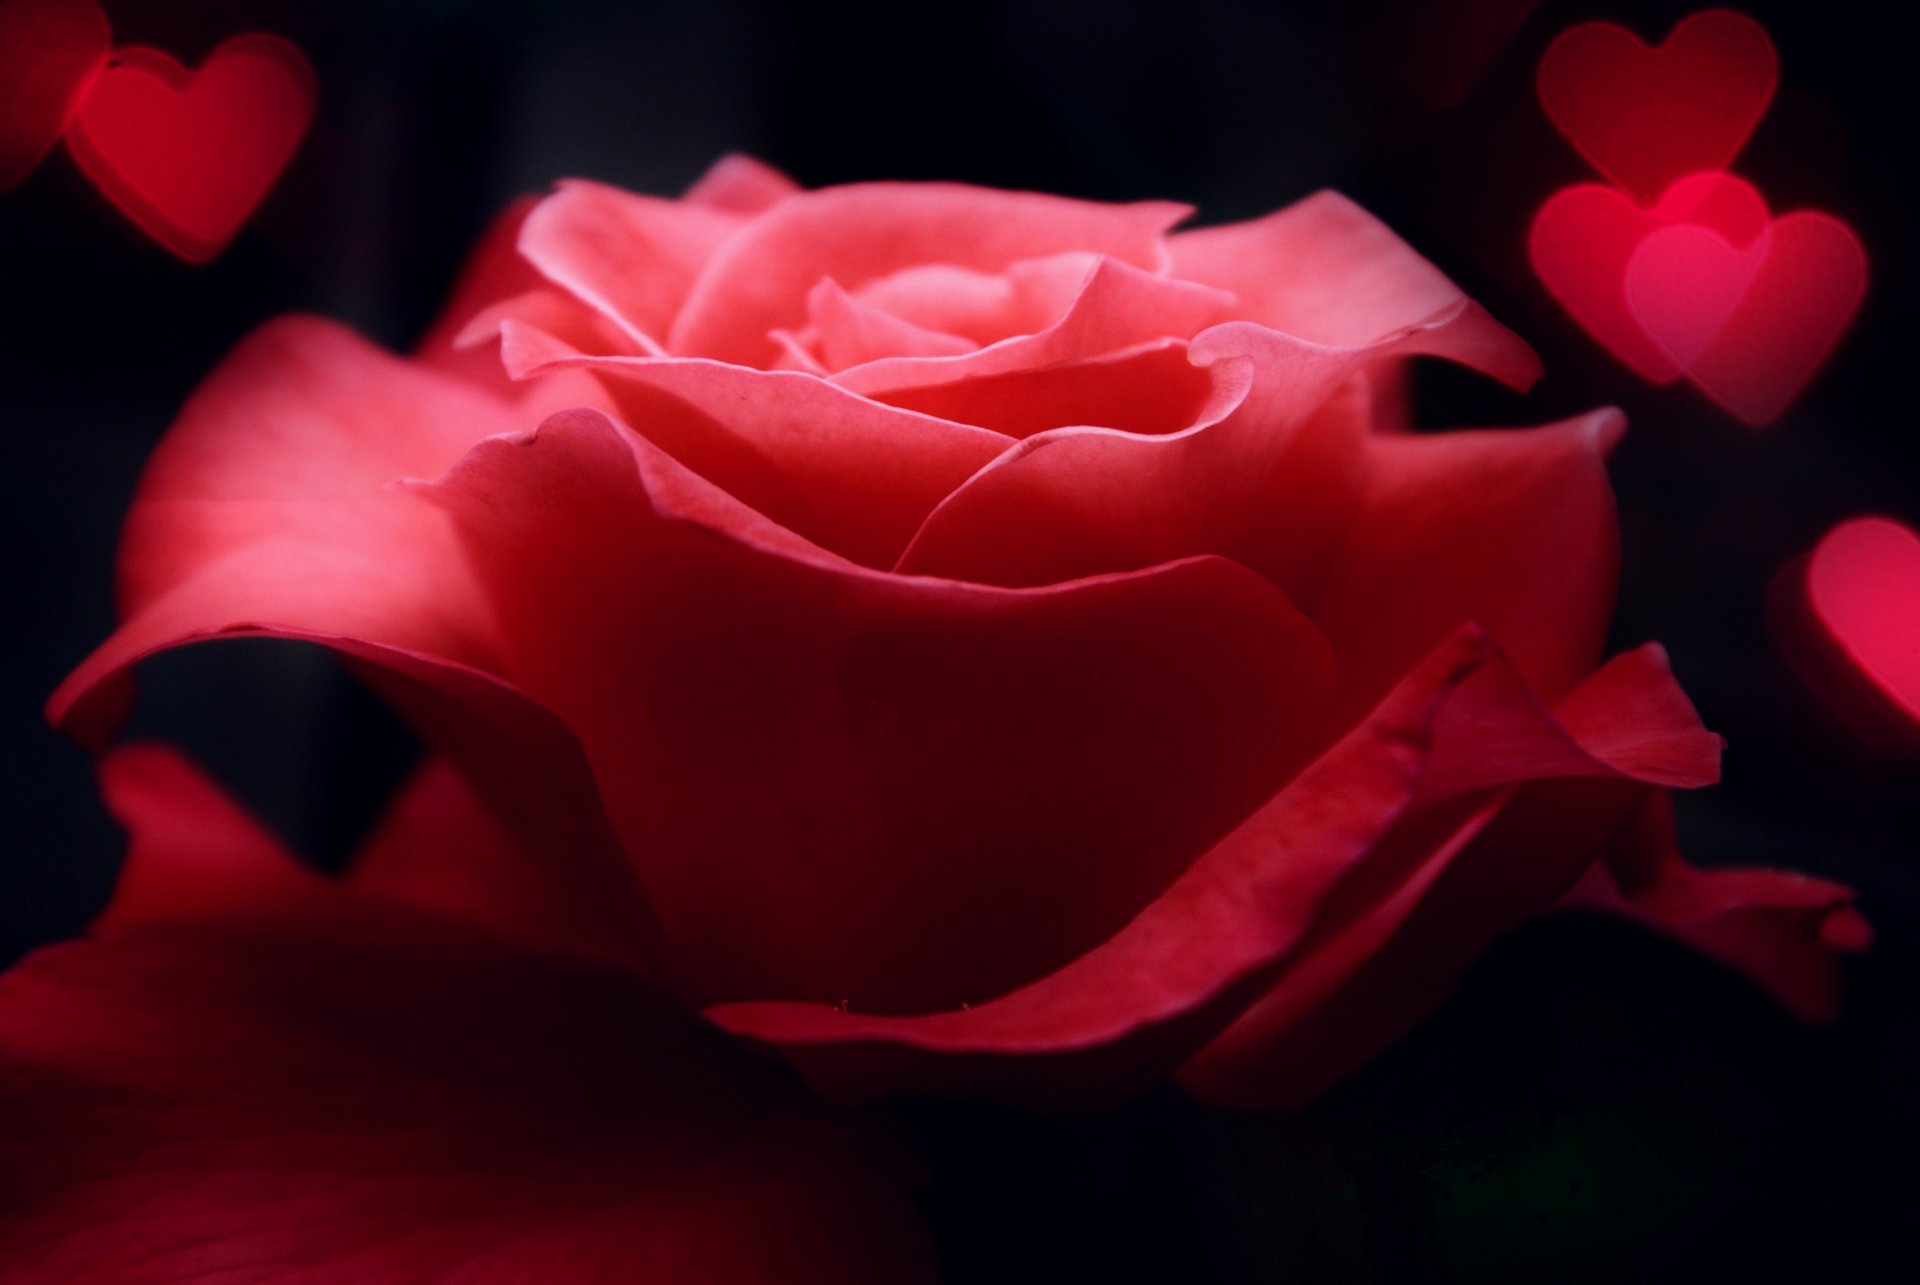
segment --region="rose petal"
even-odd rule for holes
[[[861,304],[829,277],[816,285],[807,298],[807,326],[800,341],[811,351],[819,354],[821,371],[837,371],[881,358],[949,356],[976,350],[979,345],[957,335],[926,329],[885,311]]]
[[[876,401],[942,419],[977,425],[1019,439],[1064,426],[1091,425],[1141,434],[1172,433],[1187,429],[1209,416],[1208,407],[1216,392],[1211,372],[1190,364],[1184,341],[1166,338],[1073,363],[995,375],[970,376],[948,382],[875,394]]]
[[[699,1281],[884,1281],[933,1279],[928,1240],[894,1174],[900,1164],[859,1121],[833,1119],[681,1017],[630,975],[528,955],[429,916],[382,907],[305,878],[304,894],[273,909],[142,919],[93,941],[41,951],[0,980],[0,1277],[22,1282],[214,1279],[229,1281],[664,1279]],[[197,786],[190,801],[137,780],[150,766],[110,760],[105,769],[140,849],[181,852],[249,824]],[[286,858],[265,850],[250,854],[282,879],[303,884]]]
[[[295,317],[265,327],[241,345],[194,397],[148,467],[121,545],[124,624],[53,694],[48,715],[85,743],[103,745],[123,718],[131,693],[130,666],[161,649],[210,638],[267,635],[321,642],[366,661],[437,745],[446,749],[535,852],[562,864],[642,942],[648,940],[647,916],[608,832],[573,737],[525,696],[487,675],[496,629],[443,512],[386,485],[409,472],[437,473],[480,437],[513,425],[518,411],[457,378],[393,358],[330,323]]]
[[[128,851],[111,902],[95,925],[96,934],[114,935],[137,925],[198,915],[283,912],[313,897],[317,879],[286,856],[278,841],[238,808],[214,785],[171,750],[154,745],[134,745],[115,750],[100,766],[101,785],[107,807],[129,833]]]
[[[1343,543],[1325,567],[1317,591],[1296,587],[1313,618],[1326,629],[1341,663],[1344,707],[1356,712],[1369,706],[1395,678],[1464,620],[1478,621],[1512,658],[1527,687],[1552,702],[1594,669],[1612,612],[1618,562],[1617,518],[1603,459],[1625,427],[1619,412],[1605,409],[1546,428],[1374,436],[1366,441],[1365,487]]]
[[[803,996],[898,1011],[946,1006],[1039,976],[1106,938],[1291,773],[1326,735],[1318,713],[1331,676],[1317,636],[1270,586],[1231,564],[1210,558],[1041,591],[1010,591],[874,573],[755,536],[712,488],[601,415],[558,415],[531,439],[486,443],[433,490],[461,522],[505,628],[506,673],[575,728],[688,975],[711,999]]]
[[[577,300],[545,285],[503,298],[471,314],[466,326],[453,338],[453,344],[460,349],[487,348],[497,344],[507,323],[519,323],[550,335],[576,350],[625,356],[657,355],[657,351],[644,347],[600,313],[583,307]],[[512,382],[513,376],[498,356],[490,352],[488,358],[498,376]]]
[[[979,347],[1017,333],[1029,333],[1055,321],[1079,289],[1096,256],[1074,250],[1035,261],[1021,261],[1002,270],[982,271],[940,262],[914,264],[863,283],[852,294],[862,305],[886,312],[920,328],[969,339]],[[1015,276],[1022,267],[1042,270]],[[1064,292],[1052,298],[1053,288]],[[1071,272],[1071,281],[1061,282]]]
[[[1628,838],[1588,871],[1561,903],[1568,907],[1617,915],[1666,934],[1752,978],[1803,1021],[1826,1022],[1838,1016],[1840,995],[1839,954],[1864,951],[1872,941],[1872,929],[1853,906],[1854,891],[1841,885],[1789,871],[1760,868],[1694,869],[1678,854],[1671,797],[1659,794],[1650,799]]]
[[[872,183],[833,188],[793,196],[770,208],[713,256],[676,318],[666,345],[673,354],[764,366],[776,356],[769,332],[803,325],[806,294],[821,278],[831,277],[853,292],[870,280],[916,264],[939,262],[976,270],[999,271],[1019,260],[1076,250],[1105,254],[1150,271],[1164,268],[1163,232],[1189,212],[1186,207],[1160,201],[1114,206],[1030,193],[1004,192],[953,184]]]
[[[755,158],[739,153],[728,153],[715,162],[683,195],[682,201],[739,214],[756,214],[801,191],[800,186],[778,170]]]
[[[358,891],[453,917],[550,953],[584,955],[642,967],[638,941],[604,913],[604,906],[588,901],[551,864],[537,861],[480,802],[471,787],[443,761],[430,761],[419,768],[387,808],[377,827],[356,853],[347,882]]]
[[[838,1100],[893,1093],[939,1093],[1089,1110],[1145,1087],[1229,1021],[1272,980],[1326,914],[1342,914],[1343,888],[1381,858],[1399,864],[1389,836],[1407,813],[1432,750],[1435,722],[1491,656],[1477,632],[1462,631],[1405,680],[1372,714],[1202,856],[1116,935],[1052,973],[999,997],[943,1012],[898,1017],[807,1003],[730,1003],[708,1009],[708,1016],[734,1033],[777,1047],[820,1092]]]
[[[1338,348],[1364,345],[1460,302],[1464,293],[1381,222],[1340,193],[1324,190],[1263,218],[1245,223],[1181,231],[1168,238],[1174,276],[1234,291],[1239,300],[1233,315],[1319,344]]]
[[[614,323],[644,351],[656,354],[694,284],[721,245],[748,223],[744,217],[702,202],[680,202],[638,195],[599,183],[569,179],[538,204],[526,218],[518,242],[520,252],[544,278]]]
[[[415,351],[416,359],[439,369],[465,374],[476,381],[506,389],[496,362],[465,352],[457,340],[474,315],[505,300],[543,286],[545,281],[519,253],[517,243],[523,223],[540,198],[528,195],[516,198],[487,227],[465,261],[451,294]]]
[[[990,430],[886,406],[800,372],[754,370],[717,361],[601,358],[577,352],[554,338],[510,322],[503,328],[503,355],[516,377],[529,378],[558,370],[591,370],[601,377],[627,423],[677,460],[764,516],[817,544],[865,566],[889,566],[931,508],[1008,446],[1011,439]]]
[[[1471,303],[1462,303],[1426,322],[1361,349],[1329,349],[1247,323],[1228,323],[1203,332],[1190,346],[1190,359],[1215,373],[1216,403],[1183,432],[1147,436],[1076,427],[1037,434],[975,475],[930,514],[897,564],[901,571],[1008,585],[1034,585],[1128,569],[1206,552],[1224,552],[1266,573],[1291,594],[1312,585],[1357,500],[1360,463],[1358,436],[1366,431],[1367,387],[1354,379],[1374,363],[1411,352],[1456,354],[1511,377],[1524,376],[1529,353]]]
[[[557,385],[497,396],[454,375],[392,356],[339,325],[318,318],[293,315],[270,322],[243,340],[195,392],[148,463],[121,538],[119,569],[121,611],[132,613],[221,557],[260,540],[314,540],[405,559],[415,546],[432,546],[439,516],[418,506],[386,503],[379,488],[407,476],[438,476],[482,437],[539,422],[525,417],[564,389]],[[603,396],[591,388],[587,398],[566,404],[603,404]]]
[[[1654,646],[1616,658],[1548,713],[1524,688],[1510,664],[1488,665],[1468,680],[1440,717],[1415,816],[1400,835],[1411,857],[1396,871],[1390,862],[1373,863],[1392,875],[1358,900],[1364,912],[1319,934],[1265,996],[1179,1070],[1180,1083],[1206,1100],[1246,1109],[1290,1109],[1382,1051],[1440,1005],[1469,966],[1499,936],[1548,908],[1594,863],[1610,855],[1649,795],[1648,783],[1706,784],[1717,777],[1719,738],[1704,729]]]
[[[843,387],[872,396],[966,379],[1081,361],[1165,337],[1187,338],[1218,317],[1234,301],[1231,293],[1154,275],[1112,258],[1100,258],[1062,316],[1036,333],[1016,335],[978,350],[947,356],[897,356],[840,370],[832,378]]]

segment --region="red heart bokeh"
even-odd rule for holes
[[[1651,210],[1643,209],[1617,189],[1599,184],[1576,185],[1553,195],[1536,216],[1529,237],[1529,254],[1536,274],[1573,317],[1623,362],[1654,384],[1667,383],[1681,375],[1684,366],[1647,332],[1630,308],[1625,293],[1626,270],[1637,248],[1654,232],[1682,225],[1696,225],[1718,234],[1722,245],[1745,246],[1767,227],[1768,215],[1764,201],[1754,187],[1731,175],[1712,172],[1688,176],[1673,184]]]
[[[1710,229],[1689,223],[1654,229],[1633,248],[1623,280],[1625,298],[1634,321],[1678,370],[1687,372],[1732,317],[1766,264],[1771,237],[1766,230],[1743,246],[1736,246]]]
[[[1805,573],[1806,599],[1815,621],[1849,664],[1913,724],[1920,725],[1920,536],[1896,521],[1882,517],[1860,517],[1839,524],[1822,539],[1807,563]]]
[[[1546,51],[1538,70],[1538,92],[1548,116],[1579,152],[1605,176],[1650,203],[1676,179],[1692,172],[1724,169],[1739,152],[1771,100],[1778,83],[1778,57],[1764,29],[1746,16],[1724,9],[1694,14],[1677,24],[1662,45],[1651,50],[1632,33],[1609,22],[1584,23],[1562,33]]]
[[[18,184],[34,169],[62,133],[83,90],[107,59],[110,37],[108,21],[94,0],[5,0],[0,3],[0,192]]]
[[[1700,226],[1672,226],[1649,233],[1633,252],[1625,277],[1625,294],[1635,320],[1668,357],[1715,402],[1750,427],[1772,422],[1791,404],[1833,350],[1861,304],[1867,283],[1866,257],[1859,240],[1845,223],[1823,213],[1800,211],[1779,218],[1745,248],[1733,246],[1714,231]]]
[[[223,42],[193,74],[162,51],[144,48],[119,49],[83,99],[67,133],[69,147],[82,169],[119,208],[157,240],[191,263],[211,260],[247,220],[291,158],[313,115],[316,83],[300,50],[277,37],[253,34]]]

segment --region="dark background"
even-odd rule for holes
[[[1614,462],[1627,548],[1616,644],[1661,639],[1709,724],[1730,738],[1724,785],[1679,801],[1686,849],[1699,864],[1781,864],[1855,883],[1881,940],[1852,970],[1848,1014],[1826,1030],[1800,1027],[1736,977],[1623,926],[1564,918],[1530,926],[1497,947],[1423,1029],[1319,1102],[1289,1117],[1233,1116],[1161,1092],[1109,1119],[1061,1122],[978,1108],[909,1106],[936,1180],[925,1201],[951,1281],[1616,1281],[1920,1278],[1914,1234],[1916,1124],[1920,765],[1841,721],[1780,658],[1762,612],[1769,581],[1837,519],[1868,511],[1920,523],[1912,382],[1911,49],[1860,4],[1748,5],[1782,50],[1782,90],[1735,167],[1783,210],[1823,208],[1855,226],[1872,262],[1866,307],[1825,372],[1779,424],[1745,430],[1685,387],[1642,386],[1556,309],[1526,267],[1523,237],[1534,210],[1557,188],[1594,177],[1544,120],[1531,89],[1544,45],[1571,23],[1602,16],[1659,38],[1687,8],[1483,1],[1301,5],[1206,0],[905,6],[867,14],[744,0],[662,4],[105,0],[119,44],[156,43],[193,65],[224,37],[257,28],[293,38],[314,62],[322,95],[314,130],[254,224],[211,266],[186,267],[132,229],[59,152],[0,202],[0,527],[8,585],[0,683],[0,961],[82,931],[110,888],[120,840],[97,804],[87,758],[44,727],[38,707],[59,679],[110,631],[112,542],[143,458],[201,375],[252,325],[289,308],[330,313],[397,347],[413,342],[483,222],[513,195],[574,174],[670,194],[729,148],[757,153],[810,186],[867,178],[950,178],[1104,198],[1180,197],[1210,222],[1258,215],[1327,184],[1361,199],[1540,349],[1549,375],[1524,399],[1444,369],[1421,370],[1423,423],[1534,423],[1615,401],[1634,425]],[[339,864],[411,757],[407,737],[320,652],[288,644],[230,643],[173,654],[146,665],[135,731],[182,742],[320,864]]]

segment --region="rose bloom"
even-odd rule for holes
[[[1867,939],[1847,889],[1785,872],[1692,869],[1677,854],[1669,790],[1712,783],[1720,753],[1653,645],[1602,660],[1619,554],[1604,458],[1624,426],[1611,409],[1536,429],[1407,432],[1402,385],[1410,357],[1446,358],[1523,389],[1539,371],[1531,350],[1364,210],[1325,192],[1251,223],[1178,231],[1183,205],[1112,205],[946,184],[869,183],[807,192],[752,160],[727,158],[677,201],[577,181],[511,210],[481,245],[443,317],[413,356],[395,356],[322,319],[280,319],[243,342],[192,398],[147,469],[121,545],[121,627],[54,696],[53,718],[90,743],[112,734],[139,658],[189,641],[262,634],[326,644],[407,714],[443,770],[481,798],[503,837],[482,860],[448,853],[405,869],[405,900],[506,940],[632,975],[751,1047],[776,1051],[834,1101],[928,1092],[1090,1110],[1170,1075],[1203,1099],[1246,1108],[1296,1104],[1392,1042],[1433,1008],[1491,940],[1544,909],[1570,904],[1628,915],[1747,972],[1809,1018],[1832,1011],[1836,954]]]

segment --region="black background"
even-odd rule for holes
[[[405,347],[427,321],[477,230],[511,196],[575,174],[671,194],[727,149],[750,150],[811,186],[868,178],[948,178],[1114,199],[1184,198],[1209,222],[1254,216],[1330,184],[1366,203],[1540,349],[1549,375],[1525,398],[1440,369],[1421,371],[1425,424],[1534,423],[1614,401],[1633,423],[1614,465],[1627,553],[1615,644],[1661,639],[1709,724],[1730,738],[1724,785],[1680,801],[1686,850],[1697,863],[1786,865],[1855,883],[1881,940],[1851,968],[1848,1013],[1830,1029],[1801,1028],[1736,977],[1624,927],[1563,917],[1527,927],[1490,953],[1443,1012],[1371,1067],[1302,1112],[1276,1118],[1217,1113],[1162,1091],[1108,1119],[1060,1122],[981,1108],[909,1104],[936,1181],[924,1200],[951,1281],[1614,1281],[1920,1278],[1914,1233],[1916,1124],[1920,770],[1911,754],[1860,738],[1781,661],[1762,612],[1769,581],[1837,519],[1870,511],[1920,523],[1912,354],[1911,47],[1858,4],[1749,5],[1782,50],[1782,90],[1735,167],[1782,210],[1823,208],[1855,226],[1872,261],[1867,305],[1828,368],[1780,423],[1743,429],[1687,388],[1643,386],[1558,311],[1526,268],[1524,229],[1547,195],[1593,176],[1545,121],[1531,87],[1545,43],[1574,21],[1609,17],[1657,38],[1687,9],[1477,0],[1306,6],[1211,0],[901,6],[880,13],[728,0],[685,6],[582,0],[542,3],[107,3],[119,44],[155,43],[193,64],[224,37],[259,28],[293,38],[314,61],[322,95],[314,130],[254,224],[211,266],[182,265],[132,229],[59,152],[0,202],[0,525],[7,578],[0,678],[0,962],[81,931],[110,888],[120,840],[97,804],[87,758],[44,727],[38,708],[58,680],[110,631],[112,542],[141,462],[189,390],[243,332],[290,308],[324,312]],[[148,663],[134,732],[180,741],[320,864],[341,862],[413,754],[405,735],[320,652],[290,644],[228,643]]]

